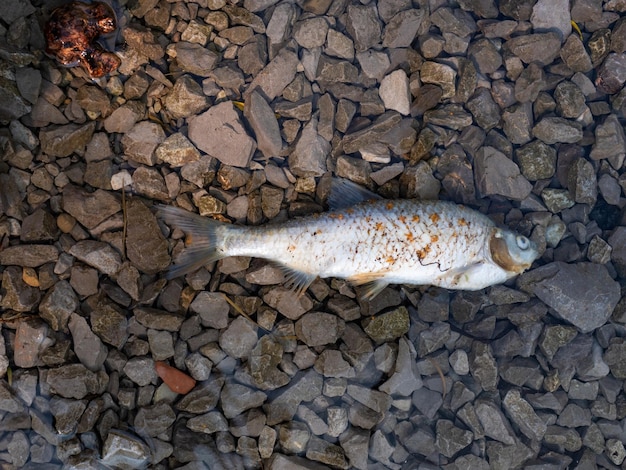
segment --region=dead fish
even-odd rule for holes
[[[108,3],[100,1],[87,2],[79,1],[72,1],[54,10],[44,28],[44,34],[46,41],[46,53],[66,67],[82,66],[87,72],[91,78],[100,78],[117,69],[121,63],[120,58],[114,53],[105,50],[99,42],[115,34],[118,28],[118,19],[113,7]]]
[[[281,266],[294,289],[302,294],[317,277],[345,278],[356,285],[366,285],[365,298],[371,299],[390,284],[430,285],[459,290],[477,290],[506,281],[528,269],[539,255],[536,244],[526,237],[507,229],[497,227],[487,216],[465,206],[445,201],[387,200],[349,181],[336,179],[332,182],[329,200],[329,212],[256,227],[236,226],[220,222],[175,207],[159,206],[158,214],[165,222],[186,232],[191,241],[168,273],[169,278],[178,277],[222,258],[233,256],[247,256],[271,260]]]

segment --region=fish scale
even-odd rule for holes
[[[191,235],[192,242],[179,261],[171,270],[170,277],[181,275],[210,262],[230,256],[249,256],[271,260],[282,266],[295,289],[302,293],[317,276],[345,278],[358,285],[367,284],[366,297],[373,297],[390,283],[432,285],[450,288],[474,290],[505,281],[528,268],[538,255],[535,244],[508,230],[499,228],[486,216],[465,206],[446,201],[386,200],[351,183],[333,183],[329,200],[330,212],[292,219],[283,223],[248,227],[220,223],[179,209],[162,206],[159,212],[166,221]],[[516,243],[527,245],[523,250]]]

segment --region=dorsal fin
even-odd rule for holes
[[[382,197],[375,193],[349,180],[341,178],[332,178],[331,182],[330,193],[327,200],[330,210],[337,210],[353,206],[354,205],[368,200],[377,199],[382,199]]]

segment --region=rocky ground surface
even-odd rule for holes
[[[63,468],[314,469],[565,469],[620,468],[626,455],[626,301],[620,300],[626,280],[625,154],[626,4],[623,0],[295,0],[193,0],[136,0],[119,4],[121,68],[95,83],[79,68],[64,68],[44,54],[43,24],[59,1],[3,0],[0,10],[0,252],[2,331],[0,338],[0,459],[2,468]],[[284,286],[282,271],[258,259],[230,258],[168,282],[162,274],[183,247],[183,235],[155,218],[155,204],[175,205],[233,223],[255,225],[323,210],[331,174],[350,179],[386,196],[447,199],[477,207],[498,222],[533,238],[543,253],[531,270],[506,285],[471,293],[393,285],[369,303],[360,299],[359,289],[337,279],[317,280],[300,299]]]

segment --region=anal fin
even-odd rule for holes
[[[278,265],[283,272],[286,278],[285,284],[290,285],[291,287],[298,296],[301,296],[308,288],[311,284],[317,277],[317,275],[303,272],[283,265]]]

